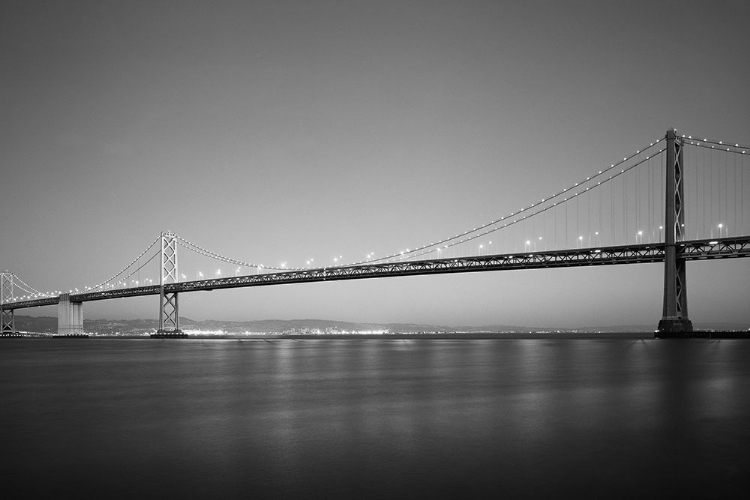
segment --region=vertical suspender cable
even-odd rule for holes
[[[565,248],[569,248],[567,246],[569,240],[568,239],[568,205],[567,200],[566,198],[563,202],[565,206]]]
[[[725,207],[724,214],[724,218],[727,219],[725,223],[728,222],[729,216],[729,204],[728,200],[729,196],[728,183],[728,171],[729,167],[728,162],[728,153],[721,153],[724,157],[724,166],[725,164],[724,173],[724,180],[725,184],[724,193],[724,201]]]
[[[639,175],[640,167],[635,168],[635,194],[636,198],[635,205],[635,227],[636,235],[640,230],[640,182]]]
[[[709,208],[708,212],[709,216],[709,222],[708,224],[709,234],[713,237],[713,179],[713,165],[710,165],[708,171],[708,177],[709,175],[708,184],[708,196]],[[710,155],[708,161],[712,162],[713,159]]]
[[[615,228],[614,205],[614,182],[610,182],[610,187],[611,193],[610,197],[611,205],[610,209],[611,223],[610,229],[611,241],[611,245],[615,245]]]
[[[604,210],[602,199],[602,192],[601,188],[596,190],[599,196],[599,216],[596,223],[596,231],[601,233],[602,227],[602,213]],[[601,241],[597,241],[597,246],[601,246]],[[598,237],[597,240],[601,240]],[[601,186],[601,184],[598,185]]]
[[[649,243],[651,243],[652,237],[652,216],[651,212],[652,202],[652,179],[651,162],[650,158],[646,165],[647,171],[647,208],[646,206],[647,214],[647,226],[649,238]]]
[[[744,227],[744,183],[743,174],[744,166],[741,157],[740,159],[740,169],[739,167],[740,178],[739,182],[740,186],[740,212],[739,210],[740,218],[740,234],[748,234]]]
[[[627,174],[622,175],[623,191],[623,238],[624,236],[623,244],[627,244],[627,184],[626,182],[627,178]]]
[[[579,193],[575,193],[576,201],[576,238],[580,238],[581,236],[581,216],[579,208],[580,203],[581,203]]]
[[[732,213],[732,231],[734,231],[734,234],[743,234],[737,232],[737,157],[732,154],[732,185],[735,189],[732,189],[733,193],[733,200],[734,209]]]
[[[708,237],[707,229],[708,227],[708,221],[710,221],[710,197],[708,187],[710,183],[707,178],[710,171],[710,169],[706,159],[705,151],[701,150],[702,160],[701,165],[703,176],[702,194],[704,206],[703,215],[703,224],[702,229],[704,232],[704,237]]]

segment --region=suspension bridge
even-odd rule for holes
[[[501,217],[460,233],[378,257],[371,254],[361,261],[344,264],[336,259],[333,266],[316,266],[309,260],[296,268],[287,265],[269,266],[214,253],[171,232],[164,232],[127,266],[100,284],[61,291],[39,291],[9,271],[0,275],[0,302],[3,336],[16,336],[14,313],[18,309],[58,305],[58,335],[73,336],[83,335],[83,302],[152,295],[159,296],[159,336],[182,336],[179,323],[179,296],[183,293],[221,289],[299,283],[438,274],[645,263],[664,263],[663,313],[656,330],[656,337],[689,336],[694,329],[688,315],[686,261],[750,257],[750,148],[736,143],[678,134],[671,128],[664,137],[555,193]],[[201,270],[191,280],[184,271],[185,255],[236,266],[234,275],[205,278]],[[158,282],[140,276],[156,260]],[[180,253],[182,265],[178,267],[178,246],[186,253]]]

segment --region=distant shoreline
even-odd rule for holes
[[[474,332],[472,333],[414,333],[392,334],[347,334],[291,335],[276,334],[262,335],[234,335],[230,334],[214,335],[188,334],[187,340],[193,339],[202,340],[261,340],[265,341],[282,340],[376,340],[380,339],[389,340],[496,340],[515,339],[519,340],[558,339],[654,339],[654,333],[644,332],[574,332],[510,333]],[[750,339],[750,331],[696,331],[688,338],[715,339]],[[100,335],[92,334],[86,339],[117,339],[182,340],[186,339],[152,339],[146,335]],[[49,334],[28,333],[14,336],[2,336],[6,338],[62,338]]]

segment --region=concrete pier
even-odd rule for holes
[[[83,319],[82,302],[70,302],[70,294],[66,293],[59,296],[58,311],[58,330],[57,334],[60,336],[84,336],[83,325]]]

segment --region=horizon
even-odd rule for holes
[[[189,325],[207,323],[233,323],[240,324],[263,323],[316,323],[345,324],[359,327],[372,326],[383,327],[388,326],[409,327],[425,327],[459,331],[482,331],[481,328],[486,328],[485,332],[493,332],[502,333],[508,330],[494,330],[498,328],[507,329],[511,328],[535,331],[547,330],[554,331],[587,330],[612,331],[620,328],[624,332],[650,332],[654,330],[653,326],[645,323],[639,324],[609,325],[581,325],[569,327],[563,327],[559,325],[525,325],[503,324],[465,325],[434,324],[414,322],[396,322],[386,323],[359,321],[348,321],[333,319],[309,318],[282,319],[270,318],[255,320],[228,320],[211,318],[199,320],[181,316],[180,322],[186,321]],[[731,330],[742,331],[750,329],[750,323],[714,322],[694,325],[697,330]],[[158,328],[158,318],[135,318],[131,319],[115,318],[84,318],[84,323],[89,322],[144,322],[155,323]],[[17,315],[15,319],[24,318],[57,320],[57,316],[41,316]],[[191,330],[185,324],[183,330]]]

